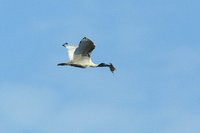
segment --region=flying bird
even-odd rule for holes
[[[95,47],[94,43],[89,39],[85,37],[80,41],[80,42],[78,46],[70,45],[67,43],[66,43],[61,46],[64,46],[67,50],[69,58],[69,61],[64,63],[60,63],[56,65],[61,66],[70,66],[82,68],[93,67],[91,68],[100,67],[109,67],[111,72],[113,73],[116,69],[113,65],[112,63],[108,64],[104,63],[97,64],[93,63],[92,59],[91,58],[91,54]]]

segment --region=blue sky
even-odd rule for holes
[[[200,67],[200,41],[199,37],[200,25],[199,6],[200,2],[196,0],[143,0],[139,1],[133,0],[121,0],[117,1],[111,0],[87,0],[83,1],[77,0],[56,0],[36,0],[32,1],[22,0],[0,0],[0,58],[1,62],[0,85],[0,133],[56,133],[60,132],[77,133],[131,133],[135,132],[140,133],[186,133],[190,132],[195,133],[199,133],[200,129],[199,125],[200,121]],[[67,60],[66,51],[61,45],[66,42],[77,44],[85,36],[96,42],[96,48],[92,55],[94,63],[111,62],[116,66],[117,70],[114,75],[107,69],[94,68],[83,69],[68,67],[57,67],[56,64]]]

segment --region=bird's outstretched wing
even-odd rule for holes
[[[90,56],[92,52],[95,47],[94,43],[89,39],[85,37],[80,41],[78,48],[77,47],[75,51],[74,52],[75,57],[77,55],[86,56],[90,57]]]
[[[73,60],[74,53],[75,49],[79,46],[69,45],[67,44],[69,43],[66,43],[61,46],[64,46],[67,50],[68,56],[70,61]]]

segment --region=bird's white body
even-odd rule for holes
[[[93,50],[95,47],[94,43],[89,39],[85,37],[80,41],[80,42],[78,46],[74,45],[70,45],[67,43],[63,45],[67,50],[68,55],[69,59],[69,62],[57,64],[61,66],[68,65],[78,67],[84,68],[89,67],[110,67],[110,69],[113,73],[115,69],[113,65],[111,64],[109,65],[104,63],[98,64],[93,63],[92,59],[91,58],[91,54]]]
[[[66,63],[73,65],[74,64],[79,65],[83,67],[96,67],[98,64],[93,63],[93,62],[90,56],[89,57],[89,53],[84,54],[85,50],[86,52],[88,48],[92,48],[96,46],[93,43],[89,44],[88,41],[91,41],[89,39],[85,38],[81,40],[80,44],[84,45],[84,47],[79,48],[76,52],[76,49],[79,47],[75,45],[64,44],[63,46],[67,49],[68,56],[69,58],[69,62]]]

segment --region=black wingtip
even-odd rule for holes
[[[66,47],[64,46],[69,44],[67,43],[65,43],[61,46]]]

